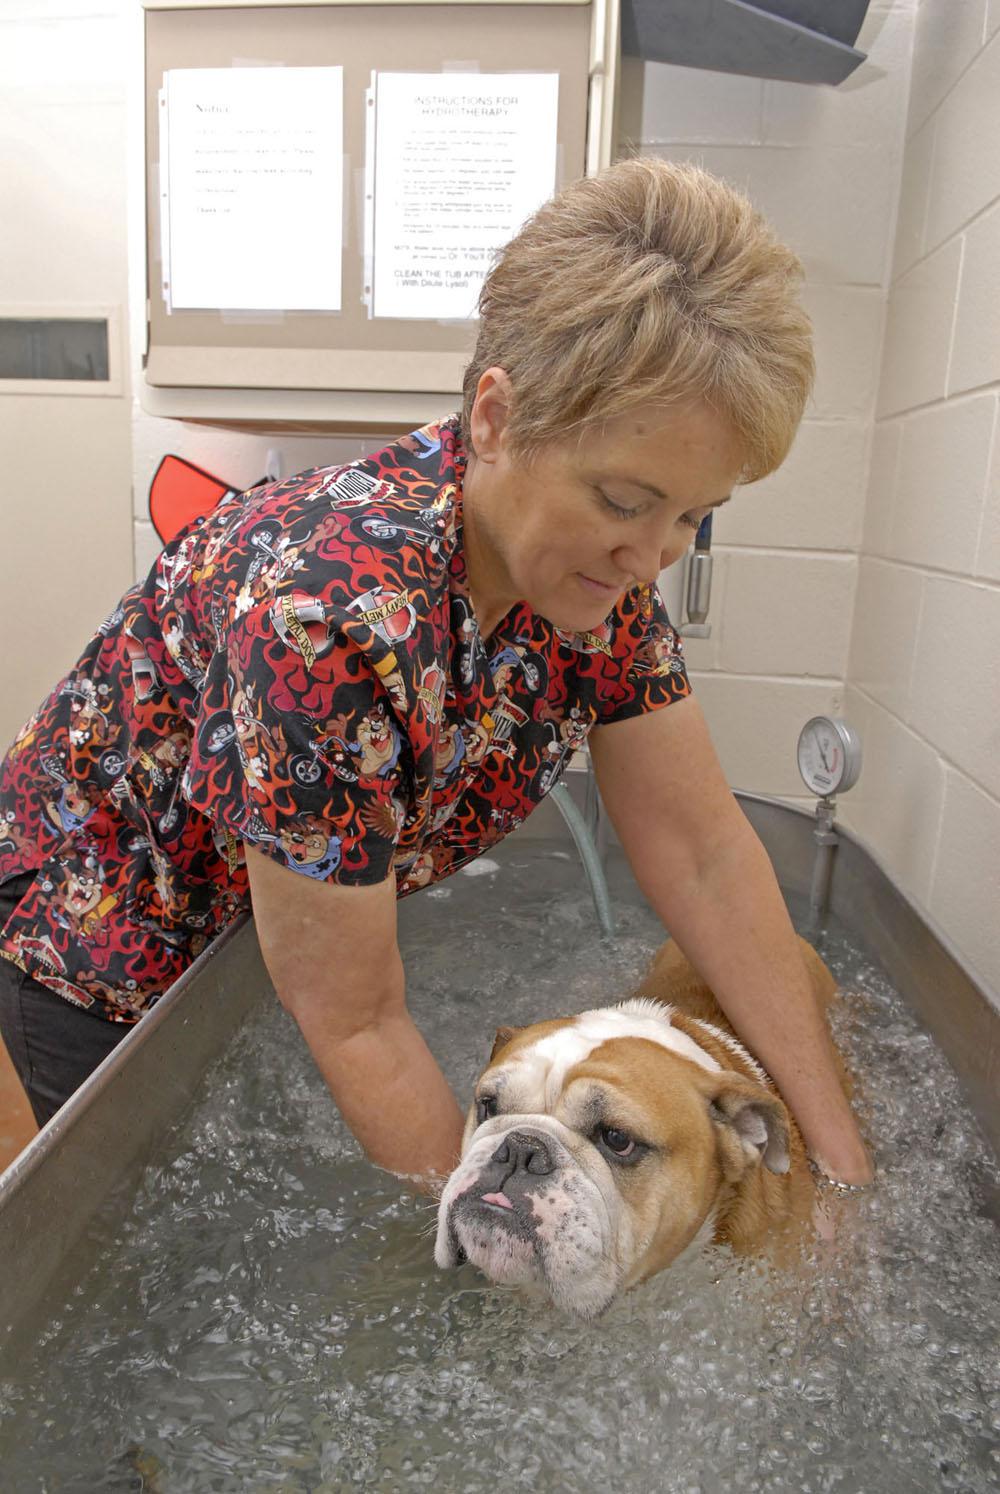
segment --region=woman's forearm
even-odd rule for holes
[[[381,1017],[347,1037],[333,1036],[316,1012],[295,1012],[302,1033],[345,1121],[373,1163],[415,1183],[422,1191],[434,1193],[458,1162],[464,1120],[452,1092],[417,1027],[404,1008]]]
[[[811,1155],[829,1175],[845,1182],[862,1183],[871,1180],[871,1164],[838,1077],[826,1023],[812,995],[810,982],[771,865],[759,840],[737,810],[742,823],[719,847],[708,866],[687,876],[674,876],[668,885],[645,885],[645,891],[682,949],[709,984],[733,1027],[774,1079],[794,1115]]]
[[[247,865],[260,948],[280,1000],[296,1020],[350,1130],[375,1164],[414,1181],[428,1191],[457,1164],[463,1123],[455,1098],[406,1009],[404,973],[396,936],[396,893],[394,877],[374,886],[342,887],[298,875],[252,847],[247,847]]]

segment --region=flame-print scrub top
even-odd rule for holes
[[[678,641],[654,587],[628,591],[594,634],[561,633],[525,605],[514,606],[488,640],[481,638],[469,599],[461,527],[464,455],[456,419],[427,427],[350,466],[315,470],[229,498],[173,541],[99,629],[76,664],[20,732],[0,770],[0,881],[28,872],[34,879],[0,935],[0,952],[57,993],[114,1021],[134,1023],[249,901],[243,846],[249,842],[295,873],[344,885],[375,885],[393,873],[401,896],[456,871],[522,822],[553,785],[592,727],[667,705],[690,692]]]

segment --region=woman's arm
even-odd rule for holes
[[[640,885],[673,937],[712,989],[733,1026],[774,1079],[795,1116],[811,1155],[831,1177],[854,1184],[871,1181],[871,1164],[836,1074],[826,1026],[814,1000],[796,940],[767,855],[726,783],[698,703],[692,697],[664,709],[593,730],[590,746],[601,795]]]
[[[246,855],[254,917],[263,957],[282,1004],[293,1014],[346,1123],[372,1162],[431,1191],[457,1165],[464,1118],[436,1062],[406,1009],[404,975],[396,938],[396,891],[393,877],[375,887],[342,887],[294,873],[248,845]]]

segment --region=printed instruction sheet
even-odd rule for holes
[[[366,283],[370,292],[369,313],[376,317],[452,319],[473,318],[482,283],[496,250],[507,242],[531,213],[552,195],[556,185],[558,74],[402,73],[375,73],[369,100],[369,202]]]
[[[340,311],[342,296],[343,189],[343,70],[339,67],[240,67],[169,70],[160,96],[163,289],[169,309]]]

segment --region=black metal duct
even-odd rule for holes
[[[853,47],[868,7],[868,0],[761,0],[752,4],[742,0],[622,0],[621,45],[624,55],[700,68],[803,83],[840,84],[866,57]]]

